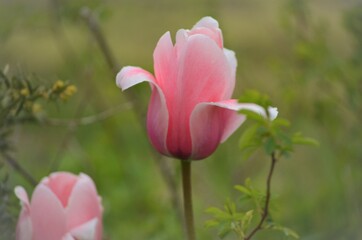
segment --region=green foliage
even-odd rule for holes
[[[239,240],[245,240],[250,232],[260,219],[263,213],[263,207],[265,203],[266,196],[252,185],[251,180],[247,178],[244,185],[237,185],[234,187],[240,194],[239,199],[236,203],[228,199],[224,205],[223,209],[215,207],[210,207],[205,211],[212,216],[212,219],[205,222],[205,227],[210,228],[216,228],[218,231],[218,236],[222,239],[233,233]],[[274,222],[269,213],[267,223],[262,226],[262,229],[267,230],[271,230],[281,232],[290,239],[299,239],[299,235],[295,231]],[[252,205],[252,209],[247,209]]]
[[[3,71],[0,71],[0,97],[1,101],[0,106],[0,150],[4,151],[10,147],[7,140],[10,135],[12,126],[28,122],[40,121],[44,119],[46,115],[45,111],[42,105],[45,103],[52,102],[65,101],[74,94],[77,90],[75,86],[69,83],[59,80],[49,85],[41,84],[36,80],[22,75],[16,76],[10,76],[6,73],[10,70],[8,64]]]
[[[216,207],[211,207],[205,210],[207,213],[212,215],[213,219],[206,221],[205,227],[210,228],[216,227],[218,230],[218,236],[222,239],[232,232],[234,232],[239,239],[244,239],[245,235],[248,230],[250,226],[251,221],[253,217],[253,210],[245,212],[238,211],[234,202],[228,200],[224,205],[224,209],[220,209]]]
[[[246,180],[244,185],[236,185],[235,189],[241,193],[240,201],[237,204],[229,200],[225,204],[223,209],[211,207],[205,211],[214,217],[205,223],[206,227],[212,227],[217,228],[219,237],[223,238],[233,231],[240,240],[249,240],[255,232],[264,229],[280,231],[287,237],[298,239],[299,235],[292,230],[274,222],[269,210],[271,204],[270,187],[272,174],[276,161],[283,157],[288,156],[293,150],[295,145],[319,145],[316,140],[302,136],[299,132],[291,134],[286,131],[290,126],[289,120],[278,117],[272,120],[269,115],[269,110],[272,103],[268,97],[256,91],[247,91],[239,100],[242,102],[252,102],[258,104],[263,107],[266,116],[250,110],[241,110],[240,113],[245,115],[253,124],[246,129],[240,139],[240,145],[242,152],[244,158],[248,157],[259,148],[263,148],[266,155],[271,156],[272,165],[267,180],[267,190],[265,194],[253,187],[250,178]],[[249,230],[251,226],[254,226],[253,230]],[[252,203],[252,209],[248,203]]]
[[[295,145],[318,145],[318,142],[314,139],[305,137],[299,132],[292,134],[288,133],[287,130],[290,126],[289,120],[279,117],[271,121],[269,118],[250,110],[241,110],[240,113],[244,114],[248,119],[253,121],[253,124],[249,128],[244,131],[240,139],[239,143],[242,153],[243,158],[247,158],[259,148],[262,147],[267,155],[275,154],[278,159],[281,157],[288,156],[293,150]],[[247,92],[239,100],[243,102],[253,102],[263,107],[265,112],[268,113],[271,102],[267,96],[261,94],[256,91]]]
[[[0,162],[0,239],[13,239],[15,234],[15,231],[14,226],[15,220],[13,212],[12,199],[12,192],[10,188],[8,183],[9,178],[9,174],[8,173],[4,167],[3,163]]]

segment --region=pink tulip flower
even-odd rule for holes
[[[22,207],[16,230],[16,240],[101,240],[102,236],[102,211],[101,198],[98,196],[96,188],[91,178],[83,173],[77,176],[70,173],[62,172],[57,172],[43,179],[37,186],[34,191],[30,202],[26,192],[23,187],[17,186],[15,189],[16,196],[20,199]]]
[[[214,152],[219,144],[227,139],[242,123],[246,118],[237,112],[242,109],[249,109],[265,115],[263,108],[254,104],[241,104],[231,98],[234,88],[237,63],[234,52],[223,47],[223,37],[217,21],[210,17],[204,17],[190,30],[181,29],[177,32],[175,45],[173,44],[169,32],[165,33],[160,39],[153,53],[154,67],[154,75],[138,67],[128,66],[123,68],[117,75],[116,80],[117,86],[123,90],[145,81],[151,83],[152,93],[149,105],[147,119],[147,129],[150,140],[154,147],[162,154],[181,159],[204,159]],[[276,116],[276,109],[271,109],[271,115]]]

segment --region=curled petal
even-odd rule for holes
[[[224,141],[240,126],[245,119],[245,116],[238,114],[238,104],[236,100],[225,100],[227,101],[215,102],[201,103],[197,105],[192,113],[190,121],[192,144],[192,159],[201,159],[206,157],[213,153],[219,144],[219,143]]]
[[[16,239],[19,240],[31,240],[32,238],[32,227],[30,215],[30,205],[29,201],[28,196],[24,188],[20,186],[16,186],[14,191],[16,196],[18,197],[21,203],[22,208],[21,211],[17,225],[16,230]]]
[[[21,202],[22,207],[24,207],[30,211],[30,205],[28,196],[24,188],[20,186],[16,186],[14,190],[15,194]]]
[[[128,66],[123,68],[117,75],[116,80],[118,86],[124,90],[136,84],[143,82],[149,82],[152,87],[152,92],[151,99],[149,105],[148,111],[147,124],[148,134],[151,141],[155,148],[162,153],[167,155],[168,151],[166,147],[166,140],[168,125],[168,112],[165,97],[163,92],[156,82],[153,76],[148,72],[140,68],[136,67],[132,67]]]
[[[154,83],[155,81],[153,75],[146,71],[141,68],[137,67],[129,66],[125,66],[127,67],[123,67],[116,77],[116,82],[117,86],[123,90],[125,90],[139,83],[147,81],[147,82]]]
[[[216,102],[201,103],[196,106],[191,116],[190,124],[191,128],[192,148],[193,150],[191,158],[194,159],[201,159],[207,157],[217,148],[218,144],[224,142],[231,134],[235,132],[246,119],[244,115],[238,113],[239,110],[246,109],[256,112],[266,117],[265,109],[260,106],[252,103],[239,103],[235,100],[224,100],[226,101]],[[275,108],[269,108],[271,119],[275,118],[277,113]]]
[[[277,117],[278,113],[278,109],[275,107],[270,107],[268,108],[269,116],[270,120],[273,120]]]

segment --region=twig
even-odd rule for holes
[[[89,29],[93,35],[99,46],[108,65],[114,76],[116,75],[120,67],[112,54],[103,34],[100,27],[97,19],[89,8],[83,8],[80,13],[86,22]],[[173,175],[173,172],[169,166],[166,162],[167,160],[155,151],[152,148],[151,152],[154,160],[159,169],[168,189],[171,198],[173,209],[174,207],[178,219],[182,219],[181,209],[181,205],[177,190],[177,183]],[[133,109],[143,109],[143,104],[140,103],[136,95],[134,95],[131,91],[126,92],[126,96],[129,101],[133,106]],[[144,112],[139,110],[135,110],[139,122],[145,129],[145,125],[142,119],[144,119]]]
[[[117,74],[117,72],[119,69],[119,67],[113,55],[112,54],[99,25],[97,19],[89,8],[85,7],[84,6],[81,10],[80,15],[85,19],[87,24],[99,46],[106,60],[108,65],[113,73],[113,74]]]
[[[12,157],[7,153],[2,151],[1,150],[1,154],[6,162],[17,172],[34,187],[37,185],[37,182],[33,176],[28,172]]]
[[[117,113],[123,110],[128,109],[132,106],[128,103],[124,103],[112,108],[104,111],[95,115],[93,115],[76,119],[65,119],[45,118],[44,123],[55,126],[66,126],[70,128],[72,128],[76,127],[80,125],[87,125],[102,121],[113,116]]]
[[[256,232],[260,230],[261,229],[263,224],[267,217],[269,212],[269,206],[271,194],[271,181],[273,173],[275,166],[277,160],[275,156],[275,155],[274,151],[271,155],[271,164],[268,176],[266,186],[267,184],[266,193],[266,197],[265,204],[261,218],[259,223],[258,224],[244,240],[250,240]]]

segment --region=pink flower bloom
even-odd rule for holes
[[[102,211],[101,198],[98,196],[96,188],[91,178],[83,173],[77,176],[70,173],[62,172],[57,172],[43,179],[37,186],[34,191],[30,202],[27,194],[23,187],[17,186],[15,189],[16,196],[20,199],[22,208],[17,225],[16,234],[16,240],[101,240],[102,236]]]
[[[227,139],[245,120],[245,116],[237,113],[238,110],[245,109],[255,110],[265,115],[263,108],[254,104],[239,104],[236,100],[230,99],[234,89],[237,63],[234,52],[223,47],[223,40],[221,31],[216,20],[210,17],[204,17],[190,30],[180,29],[176,35],[176,43],[173,44],[169,32],[165,33],[160,39],[154,51],[153,57],[154,61],[154,75],[138,67],[126,66],[117,74],[116,82],[119,87],[124,90],[136,84],[146,81],[151,84],[152,92],[148,110],[147,123],[148,134],[152,144],[162,154],[182,159],[204,159],[214,152],[219,144]]]

